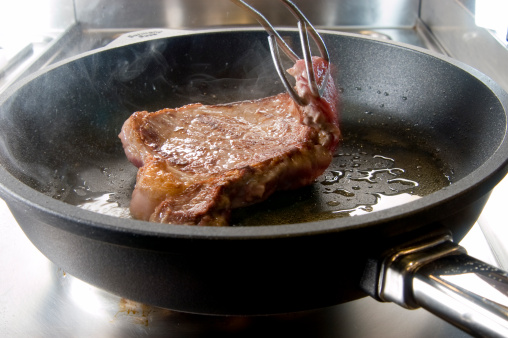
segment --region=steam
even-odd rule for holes
[[[123,105],[132,112],[136,110],[156,110],[164,108],[174,108],[190,103],[217,104],[264,97],[281,93],[284,89],[274,71],[273,62],[266,47],[257,41],[250,48],[232,62],[228,61],[221,63],[215,62],[213,53],[221,53],[213,50],[207,51],[200,50],[179,55],[177,49],[174,54],[163,54],[166,46],[164,41],[154,40],[149,43],[149,47],[144,51],[132,54],[133,61],[120,60],[108,83],[122,90],[121,100]],[[137,93],[132,90],[143,92],[143,96],[154,98],[151,102],[141,99]],[[194,55],[209,52],[211,61],[200,55]],[[132,81],[139,83],[133,87]],[[125,96],[126,91],[131,94]],[[150,76],[145,76],[148,71]]]
[[[267,45],[255,40],[240,48],[230,47],[226,52],[216,43],[189,36],[180,38],[176,43],[171,39],[152,40],[139,44],[116,48],[69,62],[40,75],[19,88],[9,97],[0,98],[0,158],[2,165],[17,178],[26,184],[52,197],[67,201],[74,200],[76,187],[96,197],[97,193],[112,194],[123,201],[128,199],[135,175],[125,157],[119,140],[117,136],[125,119],[137,110],[154,111],[168,107],[172,108],[191,103],[216,104],[269,96],[285,91],[275,72]],[[104,167],[109,169],[111,176],[104,176]],[[235,50],[242,50],[240,55],[228,54]],[[206,38],[216,39],[215,35]]]
[[[11,106],[11,100],[1,103],[0,116],[0,166],[11,173],[15,177],[37,190],[45,192],[49,190],[49,187],[54,180],[55,176],[55,171],[45,165],[34,162],[30,158],[26,158],[20,155],[20,150],[16,143],[16,139],[12,137],[12,133],[17,130],[16,125],[6,112]]]
[[[169,65],[162,52],[166,44],[163,40],[153,40],[148,42],[146,50],[138,51],[134,49],[130,50],[132,62],[127,58],[119,60],[114,70],[111,75],[113,79],[122,83],[129,82],[139,77],[148,67],[150,62],[155,63],[155,67],[159,70],[160,74],[164,74],[168,70]]]

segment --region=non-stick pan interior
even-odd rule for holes
[[[121,207],[126,207],[135,181],[136,170],[126,159],[117,136],[125,119],[136,110],[154,111],[166,107],[175,107],[194,102],[210,104],[257,98],[275,94],[284,91],[276,74],[270,55],[265,31],[238,31],[204,33],[149,41],[91,53],[68,61],[48,71],[35,75],[21,87],[12,89],[0,99],[0,156],[2,165],[20,181],[52,197],[77,205],[80,198],[113,193]],[[330,33],[323,36],[336,70],[335,79],[342,96],[342,131],[346,141],[351,134],[357,137],[369,136],[369,142],[376,142],[376,135],[391,135],[411,149],[435,157],[444,175],[453,183],[472,173],[494,153],[503,139],[506,127],[506,115],[497,98],[485,84],[470,73],[446,60],[401,46],[354,36]],[[299,46],[297,33],[287,31],[283,33],[293,46]]]

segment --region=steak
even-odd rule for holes
[[[260,99],[217,105],[190,104],[176,109],[164,109],[150,113],[146,111],[136,112],[125,121],[120,135],[127,158],[139,168],[130,206],[132,216],[137,219],[174,224],[205,225],[228,225],[231,209],[249,205],[263,200],[277,190],[293,189],[311,184],[329,165],[340,137],[337,108],[338,94],[331,76],[324,77],[328,64],[322,58],[314,57],[313,63],[318,85],[327,79],[325,90],[321,98],[311,95],[303,60],[299,60],[288,72],[295,77],[297,93],[309,103],[301,107],[286,93]]]

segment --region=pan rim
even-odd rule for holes
[[[123,233],[138,238],[176,238],[245,240],[316,235],[375,226],[376,224],[405,218],[421,211],[455,199],[457,196],[467,194],[482,185],[488,193],[508,171],[508,140],[505,126],[505,133],[496,150],[484,163],[462,179],[436,192],[425,196],[420,199],[387,209],[364,215],[313,222],[278,225],[209,227],[182,225],[169,225],[115,217],[86,210],[52,198],[32,188],[18,180],[0,163],[0,196],[4,198],[8,205],[12,202],[22,203],[51,217],[64,218],[71,221],[72,227],[66,226],[64,230],[86,235],[95,239],[108,241],[107,233]],[[432,51],[398,42],[381,40],[356,34],[326,30],[318,30],[323,33],[346,36],[411,50],[439,59],[459,68],[485,85],[496,97],[504,109],[506,118],[508,110],[508,95],[500,86],[487,76],[470,66],[444,55]],[[35,77],[76,59],[114,48],[106,46],[62,61],[31,75],[6,89],[0,96],[0,106],[15,92]],[[191,35],[241,31],[246,32],[263,30],[254,28],[223,28],[187,32]]]

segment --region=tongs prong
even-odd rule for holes
[[[322,96],[328,79],[329,69],[326,73],[320,89],[317,83],[312,62],[309,34],[317,45],[322,58],[328,63],[329,61],[329,54],[322,38],[312,25],[299,9],[289,0],[280,0],[298,20],[298,25],[304,60],[311,93],[316,97]],[[248,10],[255,16],[257,20],[267,32],[272,56],[277,72],[284,86],[295,102],[300,105],[306,105],[308,100],[299,96],[289,82],[283,69],[282,62],[280,57],[279,48],[295,63],[300,58],[289,46],[264,16],[258,11],[242,0],[231,0],[239,6]]]

